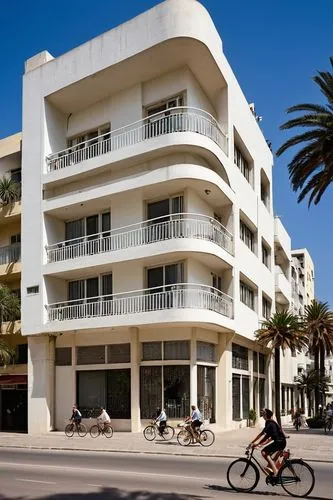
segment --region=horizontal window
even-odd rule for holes
[[[107,362],[110,363],[130,363],[130,346],[129,342],[124,344],[112,344],[107,346]]]
[[[76,361],[77,365],[101,364],[105,363],[105,345],[97,345],[95,346],[81,346],[77,347],[76,352],[77,359]]]
[[[56,366],[71,366],[72,364],[72,348],[70,347],[62,347],[60,348],[56,348],[55,351],[55,362]]]
[[[190,360],[190,346],[189,341],[166,341],[164,342],[146,342],[142,343],[142,361],[165,360]]]

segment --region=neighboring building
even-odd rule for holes
[[[272,403],[268,355],[253,339],[262,319],[275,310],[275,290],[277,309],[291,301],[290,272],[290,240],[279,220],[272,216],[272,155],[253,114],[222,51],[222,42],[206,10],[195,0],[168,0],[128,22],[55,59],[47,51],[26,61],[23,89],[23,242],[22,307],[23,332],[29,342],[29,432],[36,433],[63,428],[74,400],[85,415],[102,405],[109,409],[116,429],[139,430],[142,420],[149,419],[159,405],[165,407],[169,417],[178,420],[189,413],[190,403],[197,403],[209,421],[227,429],[245,424],[250,408],[259,409]]]
[[[304,314],[304,307],[312,302],[315,296],[314,293],[314,265],[311,257],[307,249],[300,249],[296,250],[292,250],[292,308],[295,314]]]
[[[3,322],[0,333],[11,346],[15,348],[16,355],[14,364],[5,367],[0,365],[0,431],[9,430],[27,430],[27,339],[18,334],[21,327],[19,319],[14,325],[7,322]],[[7,286],[15,295],[20,296],[21,276],[21,201],[5,205],[0,199],[0,285]],[[0,179],[5,177],[14,179],[17,183],[21,183],[21,134],[19,133],[0,140]]]

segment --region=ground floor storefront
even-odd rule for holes
[[[27,432],[28,427],[27,390],[27,375],[2,375],[0,378],[0,432]]]
[[[62,430],[68,421],[73,403],[77,404],[84,419],[93,419],[98,415],[100,406],[105,407],[111,416],[114,429],[140,431],[143,425],[155,415],[157,408],[165,408],[169,421],[178,422],[190,414],[191,404],[196,404],[201,411],[204,420],[221,428],[232,428],[247,425],[250,409],[255,409],[257,413],[269,402],[268,357],[257,350],[259,346],[248,340],[239,338],[230,332],[219,332],[200,328],[178,327],[166,328],[134,328],[113,330],[80,332],[55,336],[29,337],[29,432],[34,433],[46,432],[51,429]]]

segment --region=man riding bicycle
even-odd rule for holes
[[[276,464],[272,457],[273,454],[279,451],[283,451],[286,446],[286,437],[283,431],[279,425],[272,419],[273,413],[270,409],[265,409],[263,412],[263,417],[265,420],[265,427],[258,435],[250,444],[254,447],[258,447],[264,444],[268,444],[261,452],[263,458],[267,461],[268,465],[266,470],[276,476],[278,472]],[[258,438],[261,441],[257,442]]]
[[[190,426],[187,427],[190,429],[191,433],[196,439],[200,436],[198,436],[198,431],[200,427],[202,424],[202,418],[201,413],[197,407],[195,406],[197,405],[191,405],[191,417],[189,417],[184,421],[187,422],[191,421]]]
[[[101,410],[101,414],[97,417],[98,422],[103,430],[104,429],[111,423],[111,419],[104,407],[101,407],[100,410]]]
[[[75,424],[76,428],[78,427],[78,424],[80,424],[82,419],[82,416],[76,405],[73,405],[72,410],[72,417],[71,415],[70,421]]]
[[[157,410],[155,422],[158,423],[159,427],[159,431],[160,435],[162,435],[164,431],[167,424],[167,417],[166,413],[164,409],[158,408]]]

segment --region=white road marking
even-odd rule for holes
[[[45,484],[57,484],[54,482],[38,480],[28,479],[24,479],[16,478],[17,481],[28,482],[40,483]]]
[[[205,477],[189,476],[170,474],[161,473],[143,472],[124,470],[111,469],[93,468],[60,466],[52,465],[40,464],[18,463],[4,462],[0,462],[0,466],[4,465],[6,466],[21,467],[50,469],[63,470],[70,470],[78,472],[79,470],[83,471],[104,473],[111,474],[117,474],[142,476],[161,477],[171,477],[179,479],[186,479],[195,480],[210,481],[214,478],[210,477]]]
[[[86,486],[97,487],[97,488],[101,488],[104,486],[100,485],[87,483]]]

